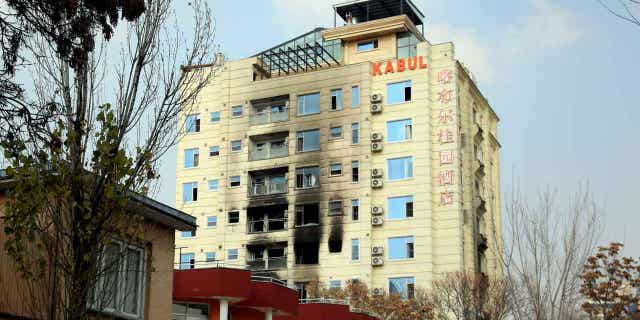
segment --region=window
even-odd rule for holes
[[[352,161],[351,166],[352,171],[351,174],[352,178],[352,182],[359,182],[359,161]]]
[[[359,199],[354,199],[352,200],[351,201],[351,216],[353,221],[358,221],[359,219]]]
[[[220,113],[219,111],[215,111],[210,113],[210,122],[213,123],[218,123],[220,120]]]
[[[227,260],[238,260],[239,256],[239,250],[237,249],[229,249],[227,252]]]
[[[196,231],[194,230],[190,230],[192,231],[181,231],[181,238],[192,238],[196,236]]]
[[[338,290],[342,288],[341,280],[330,280],[329,283],[329,287],[330,291],[331,289]]]
[[[195,254],[193,253],[182,253],[180,256],[180,269],[184,270],[185,269],[194,269],[195,267]]]
[[[340,163],[335,163],[330,165],[330,176],[338,176],[342,175],[342,164]]]
[[[331,90],[331,110],[335,111],[340,110],[342,110],[343,103],[342,102],[343,98],[342,89],[335,89]]]
[[[336,126],[330,128],[330,138],[333,139],[337,139],[342,137],[342,126]]]
[[[217,227],[217,216],[208,216],[207,219],[207,227],[209,228],[213,228]]]
[[[313,151],[320,150],[320,129],[313,129],[315,130],[310,130],[297,132],[297,151],[300,152]]]
[[[404,120],[387,121],[387,142],[396,142],[410,140],[412,139],[412,119],[402,119]]]
[[[299,95],[298,98],[298,115],[302,115],[315,114],[320,113],[320,93],[311,93],[313,94]]]
[[[372,40],[371,40],[360,42],[357,45],[357,51],[359,52],[372,50],[378,48],[378,40],[376,39]]]
[[[388,239],[388,244],[389,252],[388,256],[390,260],[409,259],[414,257],[414,236],[404,236],[402,237],[393,237]]]
[[[356,261],[359,260],[359,239],[352,239],[351,242],[351,259],[352,261]]]
[[[239,187],[241,184],[240,176],[231,176],[230,179],[230,187]]]
[[[240,215],[239,211],[232,211],[228,213],[228,223],[230,224],[234,224],[239,223],[240,219]]]
[[[212,262],[216,260],[216,257],[215,252],[206,252],[205,255],[205,261],[208,262]]]
[[[211,146],[209,149],[209,157],[216,157],[220,155],[220,147],[218,146]]]
[[[209,309],[208,305],[204,304],[183,303],[175,302],[172,306],[172,315],[171,319],[174,320],[204,319],[209,319]]]
[[[208,183],[208,190],[211,191],[217,191],[218,189],[218,180],[216,179],[212,180],[209,180]]]
[[[199,163],[199,149],[197,148],[192,148],[190,149],[185,149],[184,152],[184,168],[193,168],[198,167]]]
[[[309,167],[299,168],[296,169],[296,188],[311,188],[319,186],[319,179],[320,171],[318,166]]]
[[[400,277],[396,278],[389,278],[389,294],[394,295],[392,294],[398,295],[405,300],[414,297],[415,282],[414,277]]]
[[[243,113],[243,106],[241,105],[237,105],[239,106],[233,106],[232,109],[232,117],[241,117]]]
[[[190,182],[186,183],[183,183],[183,201],[184,203],[193,202],[197,201],[198,195],[198,182]]]
[[[186,133],[195,133],[200,132],[200,120],[199,115],[195,114],[191,115],[187,115],[186,117],[185,126]]]
[[[315,204],[311,204],[295,205],[295,226],[315,225],[319,224],[319,206],[316,202]]]
[[[352,108],[358,108],[360,104],[360,95],[359,86],[352,86],[352,105],[351,103]]]
[[[411,101],[411,88],[412,84],[411,79],[407,81],[387,84],[387,104],[396,104]]]
[[[392,197],[388,198],[388,219],[401,219],[413,217],[413,196],[404,196],[400,197]]]
[[[417,47],[418,39],[413,33],[409,32],[403,32],[397,34],[397,58],[404,58],[413,57],[417,56]]]
[[[406,157],[391,159],[387,159],[387,164],[388,180],[398,180],[405,179],[413,177],[413,162],[412,157],[408,156],[410,157]]]
[[[351,127],[352,133],[352,138],[351,143],[354,144],[354,145],[359,143],[359,132],[360,126],[359,128],[359,123],[352,123]]]
[[[333,201],[329,201],[329,210],[328,215],[331,216],[342,215],[343,213],[343,204],[342,200],[331,200]]]
[[[234,152],[238,152],[242,150],[242,145],[241,140],[235,140],[231,141],[231,151]]]

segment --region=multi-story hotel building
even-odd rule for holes
[[[178,145],[176,207],[197,217],[198,231],[179,234],[176,262],[183,268],[192,268],[195,261],[220,261],[277,277],[300,287],[314,278],[331,287],[343,286],[348,279],[359,279],[375,290],[410,295],[415,287],[428,287],[442,272],[477,271],[490,275],[500,271],[495,253],[500,246],[501,230],[498,119],[465,66],[456,57],[454,43],[431,44],[423,35],[423,15],[410,0],[351,1],[334,7],[336,23],[343,19],[344,25],[313,30],[249,58],[222,62],[213,82],[200,93],[197,110],[184,115],[186,136]]]

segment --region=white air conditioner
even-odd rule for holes
[[[382,225],[384,221],[382,217],[383,216],[374,216],[371,218],[371,222],[373,226],[378,226]]]
[[[378,103],[372,103],[370,106],[370,112],[373,113],[378,113],[382,112],[382,104]]]
[[[382,134],[378,132],[375,132],[371,134],[371,141],[378,142],[376,141],[381,141],[383,138]]]
[[[379,168],[373,168],[375,169],[371,169],[371,177],[376,178],[382,177],[383,175],[383,169]]]
[[[381,266],[385,263],[384,262],[383,258],[379,256],[374,256],[376,257],[372,257],[371,262],[372,266]]]
[[[374,142],[372,143],[371,144],[371,150],[375,152],[377,152],[382,151],[383,147],[382,143],[380,142]]]
[[[380,296],[384,294],[384,292],[383,288],[373,288],[372,290],[372,294],[375,296]]]
[[[383,180],[379,178],[376,178],[371,180],[371,187],[374,188],[381,188],[383,185]]]
[[[381,93],[373,93],[370,100],[373,104],[374,103],[382,102],[383,96]]]
[[[383,207],[379,206],[372,206],[371,209],[371,213],[374,215],[378,215],[383,213],[384,212]]]
[[[374,246],[373,248],[372,246],[372,250],[371,254],[374,255],[382,255],[384,252],[384,247],[382,246]]]

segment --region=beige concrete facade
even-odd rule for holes
[[[356,278],[373,288],[389,289],[389,278],[414,277],[416,287],[429,287],[432,280],[445,272],[473,270],[494,274],[498,271],[494,253],[500,237],[499,146],[497,139],[497,117],[462,65],[457,61],[453,43],[431,44],[423,39],[405,15],[326,30],[324,38],[343,39],[342,64],[315,71],[301,72],[255,80],[257,57],[226,62],[211,84],[198,97],[198,109],[189,114],[200,117],[199,132],[188,133],[178,145],[176,207],[197,217],[199,227],[194,237],[176,237],[176,245],[182,254],[192,254],[195,261],[205,261],[208,253],[214,254],[216,260],[273,274],[292,283],[303,282],[317,278],[326,285],[333,280],[345,281]],[[248,216],[272,204],[280,204],[287,210],[285,227],[273,232],[256,232]],[[417,55],[428,66],[421,68],[406,58],[404,72],[398,69],[397,32],[412,32],[418,38]],[[262,196],[252,196],[254,177],[263,173],[278,175],[286,171],[286,192]],[[286,121],[254,125],[259,106],[272,97],[287,101]],[[286,156],[252,161],[256,143],[277,137],[286,137]],[[389,219],[388,199],[402,196],[413,196],[413,216],[400,219]],[[319,203],[319,226],[297,226],[296,205]],[[297,131],[320,129],[320,151],[297,152]],[[413,236],[413,257],[390,259],[389,238]],[[412,157],[412,176],[391,181],[388,176],[388,159]],[[388,121],[411,119],[411,137],[405,141],[387,142]],[[320,166],[319,187],[307,189],[297,187],[296,168]],[[411,80],[410,101],[387,104],[388,84]],[[320,92],[320,113],[300,116],[297,111],[300,95]],[[296,247],[299,242],[319,241],[318,263],[300,264],[296,256],[302,255]],[[255,266],[266,259],[274,245],[283,247],[287,265],[274,268]],[[183,184],[198,182],[197,201],[183,201]],[[185,169],[185,149],[199,149],[197,165]],[[342,110],[331,110],[331,91],[342,89]],[[382,188],[373,188],[371,169],[383,169]],[[382,112],[371,113],[372,94],[382,94]],[[363,52],[357,50],[358,42],[377,39],[377,48]],[[372,151],[371,133],[382,133],[382,151]],[[382,265],[372,264],[372,247],[383,246]],[[342,200],[342,214],[330,214],[329,201]],[[359,161],[359,182],[352,182],[352,161]],[[359,218],[355,220],[352,213],[351,200],[359,200]],[[356,122],[359,127],[359,142],[352,144],[352,126]],[[359,258],[352,260],[352,242],[358,238]],[[330,165],[342,163],[342,174],[331,175]],[[359,105],[353,106],[352,90],[356,85],[359,90]],[[342,126],[342,136],[332,137],[330,128]],[[232,106],[242,106],[242,116],[232,117]],[[241,140],[241,151],[231,151],[231,141]],[[230,187],[230,177],[240,176],[240,187]],[[337,246],[338,238],[342,244],[340,252],[330,252],[330,242]],[[220,121],[209,122],[211,112],[220,112]],[[208,190],[208,181],[217,180],[217,190]],[[209,156],[210,147],[219,147],[219,155]],[[372,225],[372,217],[382,217],[382,225]],[[372,214],[373,207],[383,207],[383,215]],[[381,63],[381,74],[374,74],[376,63]],[[393,72],[386,71],[388,61],[392,61]],[[256,258],[255,251],[265,246],[265,250]],[[483,240],[487,239],[488,249],[482,250]],[[217,225],[208,225],[214,216]],[[238,257],[231,251],[237,249]]]

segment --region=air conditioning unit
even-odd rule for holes
[[[380,296],[384,294],[384,292],[383,288],[373,288],[372,291],[372,295],[376,296]]]
[[[383,185],[383,180],[379,178],[374,178],[376,179],[371,179],[371,187],[374,188],[381,188]]]
[[[370,112],[373,113],[378,113],[382,112],[382,104],[378,103],[372,103],[370,107]]]
[[[384,260],[383,258],[379,256],[374,256],[376,257],[372,257],[371,262],[372,266],[382,266],[384,264]]]
[[[374,216],[371,218],[371,222],[373,226],[378,226],[382,225],[384,221],[382,217],[380,216]]]
[[[383,207],[379,206],[372,206],[371,209],[371,213],[374,215],[378,215],[383,213],[384,212]]]
[[[384,252],[384,247],[382,246],[373,246],[372,249],[371,254],[374,255],[382,255]]]
[[[370,101],[373,103],[377,103],[382,102],[383,97],[381,93],[372,93]]]
[[[383,169],[379,168],[373,168],[375,169],[371,169],[371,177],[376,178],[384,177],[383,176]]]
[[[375,132],[371,134],[371,141],[378,142],[376,141],[381,141],[383,138],[382,134],[377,132]]]
[[[371,150],[375,152],[377,152],[382,151],[383,147],[382,143],[380,142],[374,142],[372,143],[371,144]]]

